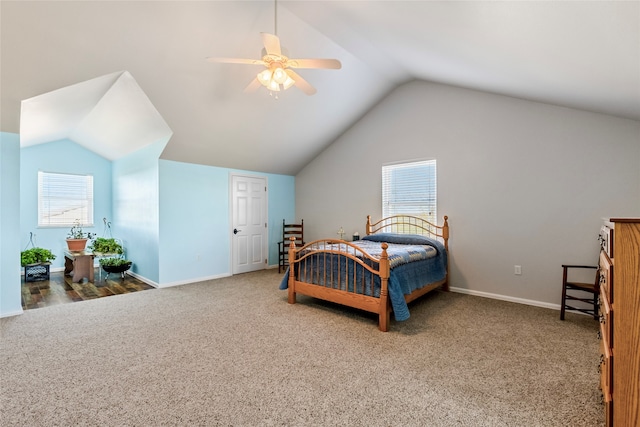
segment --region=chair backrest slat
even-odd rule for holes
[[[288,263],[288,253],[291,237],[295,237],[295,245],[299,247],[304,245],[304,219],[299,223],[287,223],[283,218],[282,240],[279,244],[279,271],[283,269]]]

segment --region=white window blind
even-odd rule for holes
[[[404,214],[420,217],[432,223],[437,223],[437,204],[436,159],[422,161],[389,165],[382,166],[382,184],[383,218],[393,215]]]
[[[64,227],[71,226],[78,221],[84,226],[93,226],[93,175],[82,175],[53,173],[38,171],[38,226],[47,227]]]

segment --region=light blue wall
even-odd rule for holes
[[[61,140],[53,142],[22,148],[20,152],[20,236],[21,250],[28,246],[30,232],[35,233],[37,246],[49,249],[58,257],[52,263],[52,268],[62,268],[64,264],[63,250],[67,247],[65,240],[70,227],[58,228],[38,228],[37,223],[37,187],[38,183],[37,176],[38,171],[78,174],[92,174],[94,178],[94,227],[84,226],[83,231],[97,233],[100,237],[104,231],[103,218],[112,219],[112,181],[111,162],[69,140]]]
[[[301,220],[296,216],[295,205],[295,177],[284,175],[268,175],[269,192],[268,204],[269,212],[269,265],[278,265],[278,247],[277,242],[282,240],[282,225],[283,219],[288,223]]]
[[[158,159],[160,154],[166,145],[168,139],[162,139],[125,157],[113,162],[113,236],[123,239],[123,244],[127,258],[133,261],[132,272],[156,284],[160,283],[159,268],[159,188]]]
[[[220,168],[162,160],[160,160],[160,186],[161,190],[160,205],[161,240],[160,245],[160,274],[163,285],[200,278],[204,279],[229,274],[228,201],[228,170]]]
[[[0,132],[0,317],[10,316],[22,313],[21,300],[20,257],[19,259],[20,243],[19,227],[20,223],[20,189],[19,185],[20,173],[20,158],[19,135],[15,134]]]
[[[268,174],[160,160],[160,279],[162,285],[168,285],[230,275],[230,221],[229,190],[231,173],[262,176],[267,177],[268,189],[269,245],[269,265],[277,264],[277,242],[280,238],[282,219],[295,218],[295,178],[291,176]]]
[[[95,197],[95,226],[84,230],[104,234],[103,217],[112,223],[112,236],[123,239],[127,257],[133,261],[132,272],[161,287],[230,275],[229,194],[230,177],[232,173],[267,177],[268,187],[269,265],[277,265],[277,243],[280,239],[282,219],[295,220],[295,178],[291,176],[261,173],[169,161],[158,159],[168,140],[161,140],[124,158],[111,162],[68,140],[58,141],[20,149],[18,135],[8,134],[16,152],[9,157],[3,149],[2,161],[13,162],[17,178],[13,178],[10,169],[3,167],[1,175],[3,182],[15,181],[15,225],[0,224],[2,233],[2,278],[4,283],[5,265],[10,265],[15,285],[11,290],[14,301],[14,309],[21,311],[19,253],[28,244],[30,231],[36,233],[36,245],[50,249],[58,256],[51,268],[61,268],[67,228],[37,228],[37,170],[70,173],[90,173],[94,175]],[[6,251],[5,232],[8,228],[16,233],[15,248]],[[2,186],[2,216],[11,209],[5,209],[10,203]],[[15,254],[13,262],[8,254]]]

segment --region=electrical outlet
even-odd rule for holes
[[[521,275],[522,273],[521,266],[519,265],[515,265],[514,268],[514,274],[517,275]]]

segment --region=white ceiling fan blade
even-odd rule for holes
[[[281,49],[280,42],[278,36],[271,34],[262,32],[261,34],[264,46],[267,54],[271,54],[281,56]]]
[[[318,91],[299,75],[292,70],[287,68],[286,72],[289,76],[294,82],[294,85],[304,92],[305,94],[310,95],[314,94]]]
[[[257,59],[230,58],[209,57],[205,59],[209,62],[220,63],[231,63],[240,64],[261,65],[265,65],[264,61]]]
[[[294,68],[306,68],[329,69],[341,69],[341,62],[336,59],[290,59],[287,61],[287,65]]]
[[[255,92],[259,87],[260,89],[261,85],[260,81],[256,78],[244,89],[244,93],[250,93]]]

